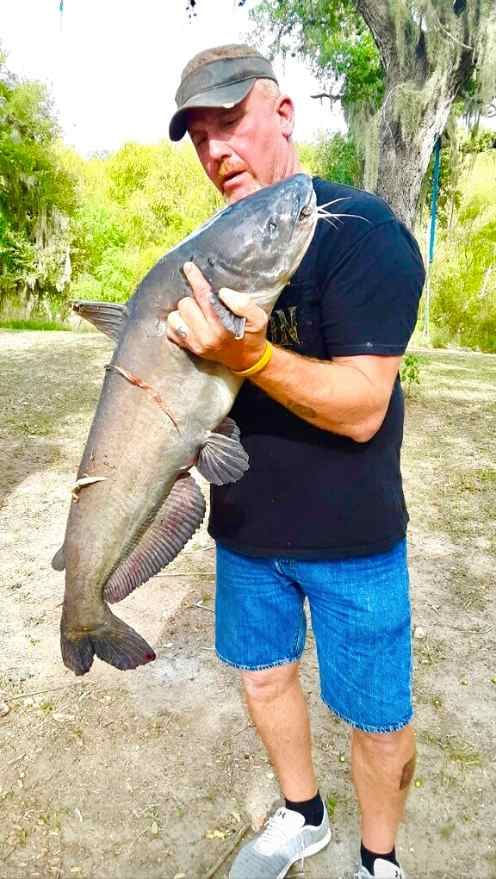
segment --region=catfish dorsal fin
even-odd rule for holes
[[[71,303],[73,311],[94,325],[95,327],[115,341],[118,341],[123,327],[128,316],[128,312],[125,304],[103,301],[94,301],[78,300]]]

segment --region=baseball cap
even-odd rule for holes
[[[271,64],[263,55],[245,45],[229,45],[219,47],[199,53],[186,67],[182,75],[180,84],[175,96],[177,109],[170,122],[169,133],[171,141],[179,141],[186,132],[186,111],[193,108],[223,107],[227,109],[241,102],[248,94],[257,79],[272,79],[277,85],[277,79]],[[194,65],[196,57],[200,62]],[[200,61],[203,55],[206,61]]]

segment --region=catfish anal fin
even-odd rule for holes
[[[123,599],[139,586],[158,573],[177,556],[200,525],[205,515],[206,505],[202,492],[193,478],[189,474],[178,478],[167,498],[139,542],[117,569],[112,573],[104,588],[104,600],[114,603]]]

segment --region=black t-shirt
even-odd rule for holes
[[[315,427],[296,416],[248,380],[243,385],[230,414],[240,428],[242,442],[250,457],[250,468],[239,482],[212,488],[209,532],[216,540],[241,553],[253,556],[276,556],[323,559],[358,556],[386,551],[405,535],[408,518],[402,489],[400,459],[404,414],[401,385],[397,379],[383,424],[370,441],[363,443]],[[415,239],[381,199],[369,193],[314,178],[318,204],[342,198],[327,209],[345,215],[330,224],[320,219],[310,246],[298,270],[277,301],[271,317],[269,338],[275,343],[308,357],[329,360],[336,356],[365,355],[401,355],[404,351],[415,325],[424,276],[422,259]]]

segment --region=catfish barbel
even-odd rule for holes
[[[78,302],[74,309],[118,342],[105,376],[102,391],[78,472],[63,546],[54,559],[54,567],[67,571],[61,626],[61,647],[64,664],[79,676],[89,671],[95,655],[119,669],[131,669],[155,659],[154,651],[139,634],[112,613],[107,603],[119,601],[170,563],[200,526],[206,509],[202,492],[188,470],[194,465],[209,482],[221,484],[241,479],[249,464],[235,423],[226,417],[243,381],[223,365],[198,358],[167,339],[167,318],[182,297],[192,294],[181,268],[189,260],[202,271],[214,293],[213,305],[224,326],[236,335],[242,332],[242,319],[234,315],[215,294],[222,286],[247,293],[268,313],[301,261],[311,241],[317,220],[317,206],[310,176],[298,174],[228,206],[162,257],[144,278],[127,304]]]

